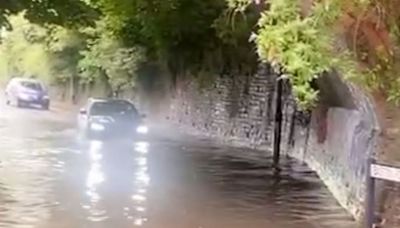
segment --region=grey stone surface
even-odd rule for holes
[[[298,117],[299,112],[295,113],[297,117],[293,119],[293,114],[297,109],[290,94],[286,94],[284,105],[282,151],[290,156],[303,160],[314,170],[318,173],[321,178],[341,204],[357,218],[361,218],[365,191],[365,166],[367,157],[373,153],[375,149],[378,127],[373,105],[362,91],[351,85],[339,82],[339,77],[327,77],[326,82],[318,82],[322,88],[329,88],[325,100],[328,106],[327,113],[318,116],[315,110],[311,116],[310,122],[305,124]],[[270,68],[264,67],[255,76],[242,76],[238,77],[224,76],[219,77],[214,84],[202,90],[193,82],[179,88],[171,102],[168,115],[171,120],[179,123],[189,133],[209,136],[231,144],[259,149],[261,153],[270,153],[273,139],[276,76]],[[323,142],[318,141],[319,127],[325,125],[326,134]],[[345,96],[330,97],[336,94],[345,94]],[[318,118],[322,117],[323,121],[319,122]],[[290,92],[290,87],[285,89]],[[291,134],[293,139],[290,144]],[[332,80],[336,81],[333,85]]]

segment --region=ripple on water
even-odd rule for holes
[[[59,206],[59,202],[54,198],[54,185],[57,177],[57,173],[64,172],[65,162],[57,159],[57,155],[71,151],[71,148],[55,148],[33,139],[17,139],[10,137],[1,137],[0,141],[2,141],[0,157],[1,162],[0,171],[0,228],[38,227],[42,223],[51,217],[51,211]]]
[[[67,227],[133,227],[138,226],[154,228],[224,227],[235,228],[249,227],[288,228],[307,228],[324,226],[328,228],[345,228],[337,225],[338,220],[351,222],[350,218],[336,202],[315,174],[305,166],[293,159],[283,159],[280,172],[275,171],[271,166],[271,158],[262,156],[255,151],[216,146],[205,142],[182,145],[176,142],[165,142],[105,143],[98,141],[91,141],[85,146],[74,148],[76,144],[64,139],[65,134],[61,133],[51,140],[37,139],[16,140],[11,138],[10,141],[0,146],[0,201],[0,228],[15,228],[24,227],[47,228],[52,227],[59,222]],[[47,221],[54,221],[53,226],[40,226]],[[0,141],[5,138],[0,135]],[[55,144],[54,138],[59,139]]]

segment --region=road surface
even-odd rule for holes
[[[271,159],[254,151],[221,146],[211,141],[179,136],[172,131],[153,130],[156,134],[137,141],[118,141],[108,142],[80,140],[75,128],[74,116],[58,110],[46,111],[30,109],[20,109],[0,105],[0,228],[11,228],[113,228],[138,227],[161,228],[313,228],[352,228],[357,227],[346,211],[341,208],[315,174],[302,164],[290,159],[284,159],[281,173],[275,173],[271,167]]]

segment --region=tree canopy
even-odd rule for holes
[[[215,74],[242,75],[254,73],[259,60],[279,66],[292,85],[294,95],[301,106],[312,106],[318,99],[318,90],[312,86],[313,81],[323,73],[333,70],[338,71],[347,78],[355,78],[368,86],[385,92],[391,100],[400,102],[400,81],[396,75],[399,68],[397,48],[400,38],[399,14],[393,10],[396,6],[394,0],[383,1],[379,3],[367,0],[353,0],[311,1],[307,4],[297,0],[167,0],[44,0],[40,1],[22,0],[6,0],[0,2],[0,24],[4,26],[17,27],[5,37],[0,48],[4,51],[0,66],[8,69],[1,71],[42,74],[52,76],[52,81],[64,82],[77,77],[81,83],[91,83],[97,80],[106,81],[114,91],[133,87],[140,68],[144,65],[158,66],[164,68],[177,80],[184,75],[197,79],[212,80],[209,76]],[[40,56],[47,64],[41,67],[37,60]],[[19,15],[26,21],[16,20],[12,15]]]
[[[79,0],[43,0],[39,1],[25,0],[2,0],[0,3],[0,25],[10,28],[10,24],[8,20],[8,16],[24,12],[25,17],[31,21],[31,22],[43,24],[55,24],[65,26],[86,25],[91,24],[98,15],[98,12],[85,1]]]
[[[234,10],[241,12],[255,4],[262,9],[263,13],[258,22],[258,27],[253,37],[255,42],[260,60],[278,65],[282,69],[283,73],[291,82],[294,94],[299,104],[303,107],[311,107],[318,99],[318,91],[311,86],[312,82],[325,72],[336,70],[346,79],[351,79],[370,89],[378,90],[386,95],[390,99],[400,104],[400,81],[397,73],[400,69],[398,48],[400,33],[399,13],[395,10],[400,6],[397,0],[380,0],[376,1],[364,0],[342,0],[320,1],[277,0],[264,1],[260,0],[226,0],[229,6]]]
[[[46,39],[35,41],[24,39],[24,45],[44,45],[46,57],[50,61],[47,67],[56,75],[53,79],[69,78],[71,74],[77,74],[83,83],[90,83],[97,79],[107,80],[114,89],[128,87],[133,84],[134,75],[143,63],[156,63],[161,67],[166,68],[175,78],[179,75],[191,75],[195,78],[200,78],[205,74],[216,74],[234,72],[250,72],[256,68],[257,58],[253,46],[248,40],[251,32],[257,21],[257,13],[253,12],[245,16],[232,13],[223,0],[204,0],[200,1],[186,0],[98,0],[84,1],[78,0],[68,1],[34,1],[21,0],[3,2],[1,7],[5,23],[12,22],[10,26],[19,26],[12,21],[8,20],[9,15],[21,12],[24,18],[37,25],[29,25],[46,34]],[[14,44],[9,36],[4,42],[4,46]],[[28,70],[23,67],[19,67],[23,71]],[[32,36],[33,30],[28,32]],[[11,32],[11,36],[18,35]]]
[[[248,53],[253,53],[248,42],[249,29],[246,34],[238,39],[246,39],[239,45],[238,43],[226,42],[225,37],[221,36],[221,29],[233,29],[227,26],[223,27],[222,19],[225,19],[224,13],[227,9],[224,0],[205,0],[201,1],[185,0],[172,0],[168,1],[158,0],[96,0],[94,4],[105,16],[106,21],[108,28],[113,34],[121,39],[125,45],[130,46],[140,45],[145,47],[149,58],[156,59],[161,59],[165,61],[172,71],[177,72],[188,69],[197,70],[201,68],[209,68],[220,69],[236,59],[231,56],[244,56],[249,57]],[[244,62],[249,62],[238,59],[230,66],[240,65]],[[243,51],[242,55],[235,53],[239,48]],[[252,26],[246,26],[247,29]]]

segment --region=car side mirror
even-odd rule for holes
[[[87,114],[87,110],[83,108],[79,110],[81,111],[79,113],[82,115],[86,115]]]

